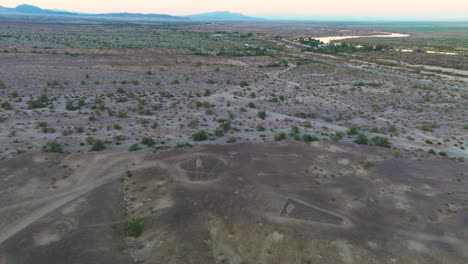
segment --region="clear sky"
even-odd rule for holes
[[[185,15],[204,12],[228,10],[234,12],[240,12],[248,15],[269,16],[285,15],[289,17],[327,16],[338,17],[370,17],[418,19],[422,18],[431,19],[468,19],[468,0],[392,0],[388,1],[378,0],[0,0],[0,5],[10,7],[25,3],[38,6],[44,8],[93,13],[118,12],[162,13],[176,15]]]

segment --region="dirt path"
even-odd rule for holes
[[[0,244],[41,218],[67,203],[94,190],[99,187],[105,184],[120,178],[125,169],[139,158],[136,155],[125,152],[119,152],[117,153],[102,153],[94,155],[94,159],[79,160],[78,156],[73,156],[73,162],[79,163],[83,162],[87,165],[82,169],[78,169],[68,178],[76,179],[78,184],[67,189],[61,192],[25,202],[8,205],[0,209],[0,213],[14,213],[10,211],[19,208],[26,208],[32,212],[24,216],[19,220],[1,227],[0,230]],[[43,206],[37,208],[36,206],[45,203]]]

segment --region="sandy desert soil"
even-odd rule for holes
[[[134,260],[145,263],[466,263],[467,231],[467,165],[438,158],[427,160],[395,158],[384,148],[322,142],[308,144],[285,141],[280,143],[248,143],[220,146],[201,146],[191,150],[171,150],[157,153],[104,151],[100,153],[62,155],[52,154],[23,154],[13,159],[1,162],[0,217],[0,263],[85,263],[128,263]],[[140,217],[144,223],[144,232],[137,238],[126,237],[121,229],[126,215]]]

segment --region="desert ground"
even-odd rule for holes
[[[468,263],[468,209],[468,31],[466,25],[430,26],[329,23],[149,23],[105,21],[22,21],[0,16],[0,236],[0,263],[356,263]],[[364,36],[317,45],[314,38]],[[391,32],[405,37],[374,37]]]
[[[128,263],[134,261],[138,263],[467,263],[467,194],[466,165],[455,161],[435,159],[395,159],[389,149],[323,141],[310,143],[284,141],[279,143],[246,143],[227,145],[203,145],[190,150],[166,150],[157,153],[118,151],[64,155],[44,153],[22,154],[8,161],[1,161],[2,174],[7,176],[0,190],[0,202],[8,206],[0,208],[2,216],[0,242],[1,263]],[[142,218],[145,229],[137,238],[126,237],[121,228],[125,214]]]

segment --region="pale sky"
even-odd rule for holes
[[[0,6],[13,7],[25,3],[48,9],[58,9],[72,11],[92,13],[119,12],[160,13],[176,15],[185,15],[205,12],[226,10],[251,15],[289,15],[305,17],[310,15],[325,16],[367,17],[404,18],[433,18],[468,19],[468,0],[393,0],[389,1],[375,0],[0,0]]]

